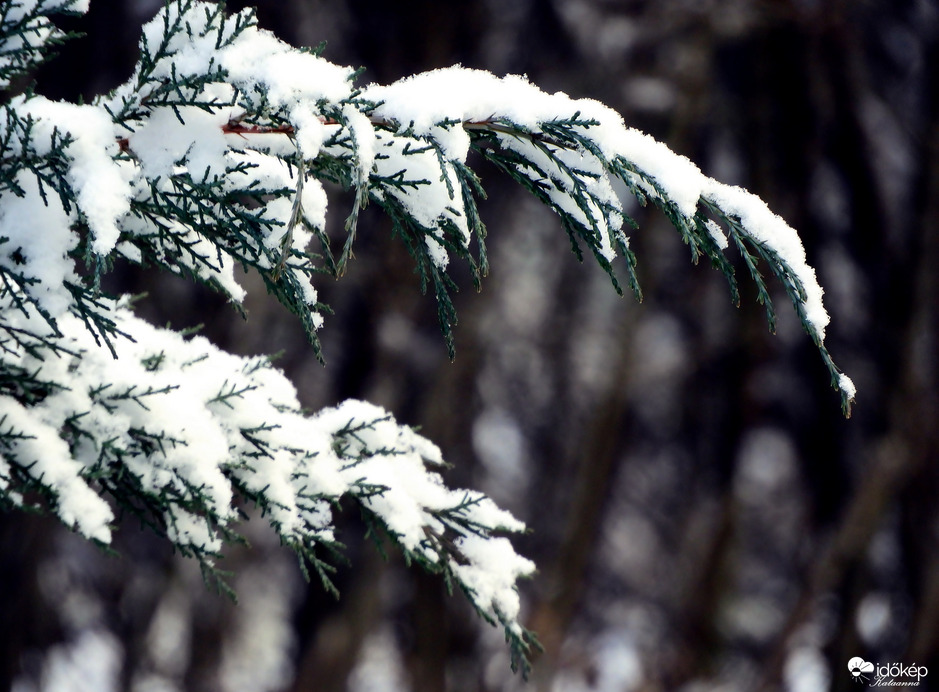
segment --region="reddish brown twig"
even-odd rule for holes
[[[233,120],[221,127],[224,134],[236,134],[242,136],[252,134],[284,134],[290,136],[295,135],[295,127],[288,125],[273,126],[247,125],[234,121]],[[327,121],[321,118],[324,124],[336,124]]]
[[[235,134],[244,137],[248,135],[275,134],[282,134],[288,136],[292,136],[297,132],[292,125],[268,125],[244,124],[239,121],[231,120],[220,128],[224,134]],[[543,134],[518,131],[489,119],[480,121],[463,121],[462,126],[468,130],[485,130],[518,136],[523,136],[540,140],[548,140]],[[397,124],[387,119],[371,116],[370,120],[375,126],[393,130]],[[131,153],[129,136],[116,139],[122,153]],[[326,125],[339,125],[340,123],[334,119],[320,116],[320,121]]]
[[[245,124],[235,121],[230,121],[221,127],[223,134],[236,134],[242,136],[260,134],[283,134],[289,136],[295,135],[295,128],[289,125],[269,126]],[[117,140],[118,146],[122,152],[127,153],[131,151],[129,137],[122,137]],[[322,117],[321,120],[324,124],[339,124],[333,121]]]

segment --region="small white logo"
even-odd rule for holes
[[[855,682],[863,682],[868,680],[869,678],[868,674],[873,673],[875,668],[873,663],[868,662],[859,657],[854,657],[848,661],[848,668]]]
[[[926,666],[921,666],[914,663],[909,665],[899,662],[879,663],[875,664],[858,657],[854,657],[849,660],[847,667],[854,681],[862,684],[866,682],[872,687],[920,686],[922,679],[928,675],[928,670]]]

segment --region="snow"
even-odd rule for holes
[[[62,280],[75,280],[74,263],[65,254],[76,247],[78,239],[69,229],[69,218],[57,196],[48,195],[44,204],[35,176],[20,171],[16,179],[25,194],[21,198],[8,192],[0,193],[0,237],[9,238],[8,242],[0,244],[0,266],[8,270],[21,272],[26,277],[39,282],[26,287],[26,292],[54,317],[66,313],[72,299],[62,289]],[[21,265],[16,253],[21,254],[26,263]],[[36,233],[37,228],[43,229],[45,233]]]
[[[19,117],[33,122],[30,140],[16,143],[38,156],[49,155],[55,138],[68,131],[72,139],[65,151],[72,159],[67,175],[78,209],[87,221],[93,237],[92,249],[100,254],[109,254],[118,239],[118,220],[128,211],[131,192],[126,168],[112,158],[117,149],[111,124],[98,109],[53,102],[41,97],[17,97],[8,106]],[[31,261],[23,272],[41,283],[28,289],[53,315],[61,312],[69,299],[61,290],[61,277],[72,277],[69,261],[64,254],[77,245],[78,237],[69,229],[76,219],[73,211],[67,211],[59,197],[38,186],[36,178],[23,169],[15,178],[24,195],[18,196],[8,189],[1,195],[0,234],[10,239],[9,251],[18,251]],[[35,233],[37,227],[48,228],[47,234]]]
[[[620,115],[596,101],[543,92],[522,76],[501,76],[457,66],[354,92],[349,69],[299,51],[252,25],[235,35],[213,4],[194,2],[186,8],[172,3],[144,27],[143,47],[148,55],[128,82],[94,104],[74,105],[27,94],[10,99],[1,129],[28,118],[33,127],[28,142],[13,128],[5,161],[28,154],[47,157],[65,134],[62,190],[23,167],[0,197],[0,269],[26,281],[0,298],[5,333],[31,335],[20,343],[7,338],[0,353],[3,365],[43,381],[68,385],[32,400],[0,394],[0,429],[6,436],[0,464],[0,486],[7,492],[17,469],[48,489],[50,509],[83,536],[108,544],[115,516],[97,479],[118,469],[131,476],[141,496],[160,503],[171,542],[207,558],[223,548],[223,528],[237,522],[240,493],[261,497],[270,522],[285,542],[300,546],[335,540],[331,506],[351,494],[385,526],[412,559],[444,560],[480,610],[518,635],[520,603],[515,583],[535,568],[494,531],[522,532],[525,525],[479,492],[447,488],[440,473],[444,458],[439,448],[376,406],[352,399],[309,416],[302,414],[294,386],[264,358],[242,358],[223,352],[201,337],[186,338],[138,319],[123,302],[100,298],[100,310],[132,339],[115,337],[113,356],[86,327],[64,282],[80,283],[72,257],[86,225],[90,251],[105,260],[118,253],[135,262],[154,257],[172,271],[192,273],[240,302],[246,294],[233,273],[236,262],[276,274],[307,304],[309,321],[319,327],[312,264],[299,260],[313,236],[309,228],[325,229],[328,199],[315,163],[325,155],[344,166],[362,205],[370,196],[399,205],[422,234],[427,254],[439,270],[449,265],[447,245],[469,246],[472,235],[458,172],[470,149],[472,130],[489,129],[495,146],[524,160],[516,165],[556,211],[581,231],[601,260],[611,261],[626,240],[615,178],[625,178],[690,226],[701,202],[718,206],[748,239],[781,260],[803,291],[807,326],[822,340],[828,320],[820,287],[796,232],[754,195],[708,178],[692,162],[624,123]],[[47,41],[52,28],[41,16],[6,48]],[[705,229],[721,251],[730,245],[724,231],[711,220]],[[183,103],[168,106],[165,82],[193,78],[174,95]],[[32,0],[13,6],[7,19],[28,16],[38,5]],[[836,382],[848,399],[856,393],[850,378],[840,373]],[[169,202],[182,192],[195,203],[185,209]],[[562,125],[572,139],[551,134]],[[165,37],[165,26],[187,28]],[[445,553],[444,533],[457,552]],[[286,267],[282,253],[295,251]],[[55,354],[42,339],[54,340]]]
[[[454,66],[411,76],[387,86],[372,85],[363,91],[363,98],[382,102],[374,114],[400,124],[399,132],[409,127],[419,134],[430,135],[440,139],[447,155],[452,159],[465,160],[469,142],[465,135],[441,134],[439,123],[449,120],[477,123],[508,121],[532,132],[540,132],[542,123],[573,118],[597,120],[598,124],[585,130],[609,160],[622,155],[657,180],[686,216],[692,216],[707,179],[693,163],[638,130],[626,127],[620,115],[605,105],[590,99],[573,99],[563,92],[549,94],[542,91],[523,76],[511,75],[500,78],[488,72]]]
[[[226,168],[224,156],[229,147],[221,128],[228,120],[227,114],[221,110],[211,113],[194,106],[180,106],[175,109],[165,108],[155,109],[148,119],[136,128],[129,138],[129,145],[139,161],[144,176],[153,179],[189,172],[194,179],[198,180],[224,174]],[[185,161],[184,168],[176,169],[177,162]]]
[[[491,538],[469,535],[457,539],[457,546],[467,559],[466,564],[454,564],[453,569],[458,578],[472,591],[474,599],[491,618],[502,621],[516,622],[520,611],[520,601],[515,585],[518,579],[531,575],[535,569],[534,563],[516,554],[509,541],[504,538]],[[512,628],[517,634],[521,629],[516,625]]]
[[[113,122],[103,109],[51,101],[43,97],[35,96],[27,99],[19,96],[11,106],[21,117],[30,116],[35,119],[32,141],[38,154],[47,154],[54,130],[69,133],[72,139],[66,151],[73,160],[68,173],[69,182],[75,193],[78,206],[85,217],[94,238],[92,245],[95,252],[104,256],[112,250],[118,239],[118,221],[128,211],[131,194],[128,171],[114,157],[118,151]]]
[[[710,219],[707,219],[705,226],[710,236],[721,250],[727,250],[729,243],[727,236],[717,223]]]
[[[366,182],[374,166],[377,146],[377,136],[370,119],[356,108],[348,104],[342,107],[342,112],[348,123],[349,132],[355,143],[355,148],[357,159],[357,169],[360,182]]]
[[[326,136],[327,128],[321,121],[314,101],[300,98],[289,110],[291,120],[295,129],[294,139],[301,154],[307,159],[314,159],[318,154]]]
[[[4,457],[0,454],[0,491],[7,491],[10,484],[11,467]]]
[[[508,127],[514,132],[531,133],[532,139],[519,134],[498,133],[501,146],[519,153],[550,177],[546,181],[531,168],[520,171],[545,189],[557,209],[586,228],[597,229],[600,254],[609,261],[615,255],[609,237],[620,232],[622,210],[610,182],[610,165],[623,161],[651,179],[690,226],[702,198],[720,207],[724,212],[740,221],[744,234],[781,258],[805,292],[803,306],[808,327],[822,340],[829,320],[815,272],[806,262],[805,252],[797,233],[756,196],[706,177],[692,162],[647,135],[625,125],[620,115],[601,103],[588,99],[573,99],[562,92],[547,94],[519,75],[502,77],[457,66],[411,76],[387,86],[371,85],[363,91],[363,97],[380,103],[373,113],[376,118],[396,125],[399,136],[409,132],[438,143],[447,158],[464,162],[470,145],[464,129],[448,124],[455,122],[475,127]],[[405,207],[426,225],[443,212],[447,204],[426,162],[406,160],[399,155],[381,163],[379,169],[385,176],[401,169],[431,184],[415,192]],[[568,169],[583,169],[600,177],[579,176],[575,181],[534,139],[543,134],[545,123],[568,121],[572,129],[591,142],[592,148],[554,152]],[[706,229],[720,250],[729,246],[725,233],[711,220]],[[585,204],[574,203],[575,184],[583,186],[590,193]],[[660,194],[641,177],[631,179],[655,200]],[[431,248],[438,263],[443,261],[439,248]],[[846,394],[853,391],[849,381],[841,380]],[[613,212],[604,215],[597,203]],[[592,125],[572,124],[588,120],[594,121]]]
[[[480,607],[513,621],[519,612],[514,582],[534,567],[514,553],[508,540],[489,538],[488,531],[521,531],[524,525],[481,494],[446,487],[437,471],[443,463],[440,449],[374,405],[352,399],[309,418],[301,413],[292,384],[263,358],[244,359],[221,351],[199,336],[187,340],[176,333],[151,326],[117,305],[110,311],[121,330],[135,335],[136,341],[117,341],[117,359],[98,346],[79,319],[65,314],[58,323],[71,350],[83,356],[40,359],[21,349],[13,362],[50,380],[70,385],[27,409],[10,397],[0,397],[0,413],[6,429],[20,431],[26,436],[11,441],[4,462],[15,462],[57,493],[54,508],[63,521],[85,535],[105,543],[109,541],[113,514],[86,475],[116,455],[143,492],[164,497],[168,538],[174,542],[213,554],[223,547],[218,525],[237,521],[234,480],[267,498],[271,522],[283,538],[333,540],[329,499],[352,493],[394,533],[405,548],[436,561],[428,531],[443,533],[442,515],[453,511],[485,534],[463,536],[457,544],[470,563],[452,565],[478,595]],[[61,435],[71,419],[90,435],[77,438],[71,449]],[[140,430],[163,443],[147,447],[139,445]],[[245,429],[267,452],[258,457],[258,447],[244,436]],[[28,317],[9,315],[14,323],[25,327]],[[374,494],[359,487],[362,480],[382,492]]]
[[[73,458],[65,441],[59,437],[58,430],[47,423],[32,410],[28,410],[10,396],[2,395],[0,399],[0,417],[3,432],[16,433],[22,436],[10,444],[12,451],[8,453],[8,458],[12,458],[34,478],[54,493],[59,516],[63,522],[88,538],[106,543],[110,541],[110,523],[113,519],[113,514],[107,503],[80,478],[84,466]]]
[[[124,137],[133,159],[137,200],[147,200],[152,188],[171,199],[179,192],[173,181],[190,176],[196,184],[222,179],[224,188],[233,193],[244,190],[275,195],[264,205],[261,248],[249,237],[245,248],[222,253],[212,237],[211,208],[199,210],[198,222],[154,219],[140,214],[126,220],[122,230],[164,246],[167,255],[178,256],[178,244],[187,249],[176,261],[200,278],[220,284],[232,300],[239,302],[245,297],[232,272],[234,263],[248,260],[263,270],[280,266],[284,251],[305,252],[312,235],[301,225],[291,223],[296,200],[281,193],[297,188],[296,171],[288,169],[282,158],[299,152],[307,161],[317,158],[326,138],[337,129],[321,111],[322,105],[350,98],[352,71],[291,47],[251,24],[236,35],[234,18],[222,24],[215,5],[197,2],[186,8],[170,4],[143,28],[142,48],[152,59],[149,65],[141,64],[130,80],[100,102],[101,111],[134,114],[122,120],[123,130],[112,126],[110,138]],[[348,126],[360,150],[359,182],[367,179],[372,163],[372,127],[362,113],[347,105],[342,111],[351,119]],[[319,181],[307,177],[299,200],[303,219],[313,227],[324,228],[327,197]],[[165,80],[197,78],[214,73],[220,78],[199,86],[192,105],[161,105]],[[225,133],[227,127],[260,110],[278,118],[273,129],[288,120],[290,134],[271,132],[250,132],[255,123],[248,121],[246,133]],[[317,304],[317,294],[310,281],[310,264],[291,262],[283,270],[311,310]],[[186,30],[164,36],[165,27],[186,26]],[[316,328],[323,322],[320,314],[310,314],[310,323]],[[289,228],[292,242],[289,248],[281,247]],[[242,205],[234,194],[230,203],[236,210]],[[156,238],[169,232],[179,235],[177,239]],[[243,206],[246,217],[255,212]],[[248,170],[232,170],[247,163]],[[178,96],[186,99],[186,86]]]
[[[830,320],[822,302],[823,291],[817,280],[815,270],[807,264],[804,247],[797,233],[780,217],[771,211],[761,199],[741,188],[727,185],[711,180],[702,195],[729,214],[739,219],[747,234],[759,244],[764,245],[779,255],[803,286],[805,291],[804,307],[807,322],[813,328],[820,338],[824,339],[825,329]]]
[[[534,130],[538,128],[540,121],[564,116],[570,100],[563,94],[552,96],[545,93],[520,76],[509,76],[501,79],[488,72],[455,66],[414,75],[387,86],[371,85],[363,90],[362,98],[382,103],[375,111],[376,116],[400,122],[399,133],[410,127],[414,132],[439,137],[445,128],[438,124],[448,120],[478,122],[488,121],[500,117]],[[464,161],[468,150],[470,140],[463,133],[442,137],[442,144],[448,158]]]
[[[843,373],[840,373],[838,377],[838,387],[840,391],[842,391],[849,400],[854,400],[856,393],[856,387],[850,377]]]
[[[232,44],[221,51],[217,57],[220,65],[226,70],[232,83],[238,86],[260,84],[267,86],[267,96],[276,105],[286,105],[304,102],[314,104],[322,100],[335,103],[351,95],[351,80],[354,70],[348,67],[338,66],[311,54],[298,51],[265,30],[244,31]],[[213,37],[209,45],[215,45]]]
[[[395,135],[386,131],[375,131],[377,150],[381,155],[374,158],[374,170],[377,175],[399,181],[394,184],[384,184],[383,191],[398,201],[418,225],[430,232],[425,237],[426,248],[433,261],[440,270],[446,268],[449,258],[446,250],[442,244],[444,227],[455,228],[459,234],[459,240],[465,247],[470,243],[471,233],[467,223],[464,201],[457,176],[450,163],[443,162],[432,148],[415,147],[412,139]]]

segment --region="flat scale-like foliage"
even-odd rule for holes
[[[254,502],[282,538],[331,590],[329,557],[340,547],[333,533],[332,509],[346,496],[356,499],[372,527],[388,535],[408,559],[460,586],[482,617],[505,628],[515,664],[526,667],[533,636],[520,625],[516,581],[535,569],[502,535],[525,527],[479,492],[446,488],[438,448],[373,405],[352,401],[310,416],[301,412],[293,386],[264,358],[245,359],[225,353],[202,339],[151,326],[135,316],[127,298],[102,295],[99,277],[119,258],[164,269],[210,286],[238,305],[245,295],[232,270],[237,264],[259,273],[270,292],[299,318],[316,353],[324,312],[314,285],[317,274],[341,274],[352,253],[359,210],[371,202],[386,212],[439,306],[440,323],[452,354],[451,259],[468,262],[477,283],[488,272],[484,227],[475,202],[485,192],[466,159],[475,150],[555,211],[578,257],[586,250],[608,272],[617,291],[617,256],[637,297],[639,286],[624,224],[635,227],[616,193],[617,186],[662,210],[697,258],[705,256],[729,279],[733,300],[738,296],[733,267],[724,254],[731,244],[740,252],[773,325],[773,309],[758,261],[782,282],[806,330],[822,355],[847,413],[855,391],[850,380],[836,368],[823,344],[827,318],[818,284],[795,231],[753,195],[704,176],[691,162],[625,124],[619,115],[597,102],[544,93],[526,80],[455,67],[415,76],[387,86],[357,86],[353,69],[332,64],[312,51],[292,48],[258,27],[250,10],[229,16],[222,4],[173,0],[143,29],[138,66],[125,84],[87,105],[52,102],[26,89],[29,74],[63,38],[48,16],[87,10],[80,0],[5,0],[0,6],[0,501],[9,506],[34,506],[54,513],[67,525],[94,542],[109,544],[117,511],[134,515],[217,578],[216,558],[226,541],[237,540],[238,501]],[[334,254],[325,232],[327,180],[355,191],[341,250]]]

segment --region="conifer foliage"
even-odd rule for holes
[[[796,233],[752,194],[709,179],[686,159],[623,123],[619,115],[597,102],[544,93],[521,77],[504,77],[458,67],[421,74],[387,86],[357,86],[355,70],[329,63],[313,50],[291,48],[257,26],[250,10],[229,16],[222,4],[173,0],[142,30],[139,62],[127,83],[91,103],[78,105],[47,100],[29,89],[29,75],[65,37],[48,17],[87,10],[87,0],[4,0],[0,5],[0,502],[48,511],[86,538],[106,546],[121,515],[136,516],[220,582],[216,561],[226,541],[236,540],[240,505],[257,505],[283,540],[330,590],[330,562],[342,548],[333,532],[332,511],[343,496],[355,499],[373,530],[386,535],[413,561],[461,588],[483,618],[504,627],[515,665],[525,666],[534,637],[520,626],[516,581],[535,569],[502,535],[525,527],[479,492],[446,488],[440,449],[375,406],[355,401],[305,416],[290,382],[265,359],[226,354],[201,337],[153,327],[135,316],[129,297],[104,295],[100,279],[117,260],[158,267],[212,287],[237,306],[245,297],[232,269],[237,265],[258,273],[270,292],[298,317],[317,356],[324,311],[313,284],[319,274],[341,275],[354,247],[358,212],[369,203],[382,208],[413,258],[424,289],[433,290],[446,343],[453,353],[450,259],[467,262],[477,283],[488,273],[484,226],[475,204],[485,191],[466,158],[475,151],[555,211],[577,257],[586,249],[609,274],[618,291],[620,273],[639,297],[635,263],[623,225],[634,227],[619,198],[629,193],[662,209],[690,248],[693,260],[705,255],[729,279],[733,300],[738,299],[734,270],[724,251],[736,247],[773,325],[774,313],[759,260],[782,282],[809,336],[820,350],[847,414],[855,388],[835,366],[823,344],[827,318],[818,284]],[[326,181],[355,191],[343,238],[335,245],[326,234]]]

